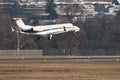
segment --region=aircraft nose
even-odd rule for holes
[[[75,32],[81,31],[80,30],[80,28],[76,26],[76,28]]]

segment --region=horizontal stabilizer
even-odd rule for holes
[[[12,27],[11,28],[11,29],[14,33],[15,29]]]

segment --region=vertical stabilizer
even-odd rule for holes
[[[16,22],[17,26],[24,30],[26,30],[32,28],[32,26],[26,25],[24,23],[22,19],[20,18],[14,18],[14,19]]]

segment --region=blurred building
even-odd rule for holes
[[[32,16],[45,17],[51,15],[49,12],[54,9],[57,14],[59,16],[66,16],[66,11],[63,9],[69,5],[79,5],[80,8],[81,6],[82,12],[78,12],[76,13],[76,17],[80,18],[80,17],[85,20],[87,18],[92,18],[98,16],[105,15],[103,14],[108,15],[116,15],[116,12],[120,11],[120,0],[113,0],[113,2],[111,1],[106,1],[106,2],[103,0],[102,1],[100,0],[94,1],[96,0],[1,0],[0,2],[1,2],[0,6],[1,8],[3,7],[8,8],[8,5],[10,6],[9,8],[13,6],[12,5],[16,4],[20,6],[21,9],[22,7],[22,13],[23,11],[24,15],[28,16]],[[52,7],[53,9],[49,8],[50,6],[48,8],[48,3],[52,4],[49,2],[52,2],[54,7]],[[46,9],[49,9],[49,11],[48,13]],[[13,4],[10,4],[11,3]]]

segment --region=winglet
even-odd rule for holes
[[[63,25],[64,31],[66,31],[65,25],[64,27]]]

